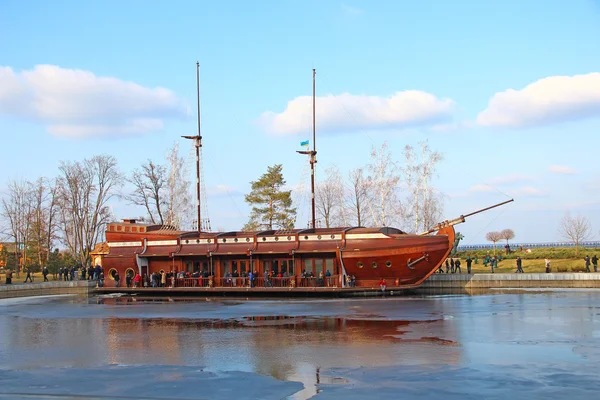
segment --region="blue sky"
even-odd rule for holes
[[[0,3],[0,125],[5,150],[0,158],[1,187],[10,179],[57,175],[59,160],[79,160],[97,154],[113,154],[126,174],[149,158],[163,162],[167,150],[182,135],[195,133],[195,61],[201,62],[202,119],[208,210],[214,228],[239,229],[250,212],[243,199],[251,181],[259,177],[270,164],[282,163],[290,187],[304,183],[305,159],[295,154],[300,141],[310,138],[311,128],[304,96],[310,96],[312,67],[317,69],[318,180],[327,166],[337,166],[344,173],[369,162],[370,148],[387,142],[399,161],[403,147],[427,139],[431,148],[445,154],[434,184],[445,196],[445,217],[451,218],[513,197],[514,203],[472,218],[457,228],[466,236],[465,243],[485,243],[485,232],[510,228],[516,232],[516,241],[535,242],[562,240],[557,227],[565,213],[581,214],[590,219],[593,239],[600,239],[599,161],[600,135],[600,4],[599,0],[461,1],[177,1],[173,2],[111,1],[64,1],[42,2],[5,0]],[[115,201],[114,210],[117,218],[141,215],[143,211]],[[183,153],[192,156],[190,143],[181,142]],[[92,88],[103,95],[92,96],[82,88]],[[300,217],[308,218],[303,205]]]

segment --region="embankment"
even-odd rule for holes
[[[481,289],[504,288],[600,288],[600,273],[526,273],[522,274],[508,273],[499,273],[493,274],[490,273],[486,274],[435,274],[428,278],[418,289]]]
[[[35,296],[60,295],[66,294],[87,295],[90,293],[95,286],[95,282],[90,282],[82,280],[77,281],[55,281],[35,283],[30,283],[26,284],[22,283],[15,283],[11,285],[0,284],[0,299],[9,298]]]

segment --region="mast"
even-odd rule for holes
[[[182,136],[182,138],[190,139],[195,141],[196,159],[196,183],[197,205],[197,230],[199,234],[202,230],[201,209],[201,194],[200,171],[200,149],[202,146],[201,126],[200,99],[199,63],[197,60],[196,65],[197,95],[197,126],[198,134],[195,136]]]
[[[316,70],[317,69],[313,68],[312,89],[313,87],[312,100],[312,104],[313,108],[312,112],[313,116],[313,149],[311,153],[311,158],[310,162],[311,168],[311,191],[312,199],[311,197],[312,215],[312,229],[316,228],[316,219],[315,196],[315,165],[317,161],[316,156],[317,152],[316,151]]]
[[[312,89],[312,99],[313,139],[313,149],[308,151],[296,151],[300,154],[310,155],[311,177],[311,205],[312,211],[311,228],[316,228],[316,217],[315,194],[315,164],[317,163],[316,156],[317,153],[316,148],[316,69],[313,68]]]

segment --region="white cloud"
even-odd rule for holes
[[[546,192],[532,187],[524,187],[508,192],[512,196],[518,197],[533,196],[542,196],[546,195]]]
[[[396,93],[388,98],[375,96],[355,95],[344,93],[338,96],[331,95],[316,98],[316,116],[317,128],[320,132],[353,131],[367,129],[407,128],[415,126],[434,125],[444,122],[450,121],[455,107],[454,101],[450,99],[440,99],[433,95],[422,91],[411,90]],[[312,96],[300,96],[290,101],[284,111],[280,113],[268,112],[263,113],[258,120],[259,125],[271,133],[283,135],[309,132],[312,121]]]
[[[489,102],[488,107],[477,116],[477,123],[484,126],[528,127],[593,117],[600,117],[600,73],[591,73],[586,75],[564,76],[551,76],[532,83],[520,90],[509,89],[503,92],[496,93]]]
[[[354,6],[349,5],[344,3],[341,3],[341,6],[342,10],[345,14],[352,15],[359,15],[363,13],[363,10]]]
[[[214,186],[211,186],[207,188],[207,194],[210,196],[216,197],[231,196],[236,196],[241,195],[240,191],[234,187],[226,185],[218,185]]]
[[[482,192],[487,193],[492,192],[495,190],[491,185],[487,185],[483,184],[484,185],[476,185],[469,188],[468,191],[474,193],[478,192]]]
[[[566,175],[576,174],[575,170],[567,166],[561,165],[555,165],[548,167],[548,171],[558,174],[568,174]]]
[[[141,134],[161,129],[164,124],[163,119],[186,117],[189,113],[189,107],[170,90],[161,87],[147,88],[132,82],[123,81],[112,77],[99,77],[88,71],[63,68],[51,65],[38,65],[34,69],[15,72],[11,67],[0,67],[0,114],[39,121],[45,124],[49,132],[57,136],[74,137],[86,137]]]
[[[512,184],[521,182],[525,182],[533,180],[533,178],[525,175],[517,174],[510,174],[512,175],[508,175],[494,178],[490,181],[490,184],[495,185],[501,185]]]

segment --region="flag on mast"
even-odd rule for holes
[[[305,140],[307,141],[303,141],[299,144],[303,147],[309,147],[309,140]]]

